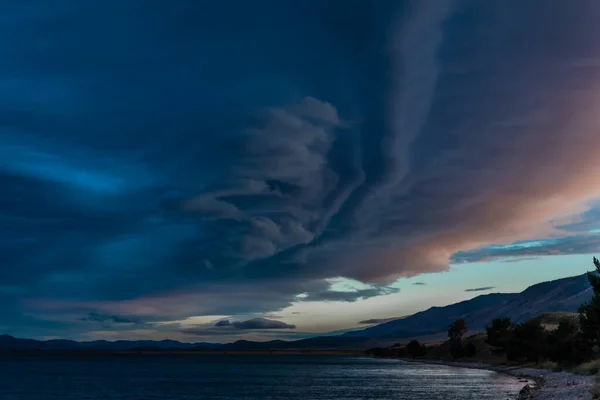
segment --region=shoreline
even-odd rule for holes
[[[0,351],[0,357],[5,356],[55,356],[59,355],[80,356],[107,356],[130,355],[138,355],[140,356],[153,355],[159,356],[172,355],[199,356],[204,355],[263,355],[268,356],[291,355],[314,356],[349,356],[353,357],[360,356],[365,356],[364,352],[356,350],[296,350],[292,349],[288,350],[185,350],[180,350],[40,350],[24,350]]]
[[[550,370],[531,368],[531,367],[515,365],[495,365],[476,362],[459,362],[425,359],[412,359],[400,358],[401,361],[411,363],[419,363],[437,365],[442,365],[454,367],[488,370],[512,376],[516,378],[530,380],[536,383],[533,387],[527,382],[519,395],[518,399],[551,400],[593,400],[592,390],[595,384],[595,376],[590,376],[578,375],[567,372],[555,372]],[[525,389],[528,385],[531,389]]]

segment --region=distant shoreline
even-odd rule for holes
[[[0,351],[0,356],[13,355],[37,355],[41,356],[62,355],[80,355],[84,356],[103,355],[184,355],[188,356],[199,355],[270,355],[274,356],[281,355],[320,355],[343,356],[361,356],[368,357],[364,352],[356,350],[321,350],[318,349],[314,350],[120,350],[110,350],[106,351],[100,350],[20,350]]]

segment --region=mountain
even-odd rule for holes
[[[42,341],[30,339],[21,339],[6,335],[0,335],[0,351],[13,350],[79,350],[112,351],[139,350],[145,349],[160,350],[208,349],[212,349],[222,345],[218,344],[206,343],[184,343],[172,340],[154,341],[149,340],[133,341],[120,340],[111,342],[103,340],[79,342],[70,340],[54,340]]]
[[[364,329],[345,333],[343,337],[394,338],[414,337],[437,334],[445,332],[453,321],[461,318],[466,320],[467,325],[471,331],[483,330],[494,318],[509,317],[515,322],[519,323],[545,312],[575,312],[582,303],[590,299],[592,295],[592,290],[586,274],[572,277],[536,284],[519,293],[504,294],[500,293],[481,295],[469,300],[442,307],[434,307],[406,318],[381,324]]]
[[[184,343],[170,340],[156,341],[129,341],[121,340],[112,342],[103,340],[82,342],[67,340],[55,340],[41,341],[30,339],[21,339],[6,335],[0,335],[0,351],[93,351],[168,350],[206,350],[229,351],[252,351],[275,350],[302,350],[311,349],[346,350],[366,347],[361,344],[368,342],[368,338],[355,337],[325,336],[291,341],[275,340],[264,342],[257,342],[242,340],[226,344],[204,343]]]
[[[333,350],[346,350],[370,347],[365,344],[370,338],[356,337],[324,336],[316,337],[291,341],[276,340],[265,342],[254,342],[245,340],[241,340],[231,343],[222,345],[217,349],[222,351],[251,350],[306,350],[310,349]]]
[[[561,314],[549,314],[576,312],[580,304],[592,298],[592,290],[585,274],[577,276],[536,284],[519,293],[504,294],[500,293],[481,295],[469,300],[442,307],[434,307],[407,317],[384,323],[360,330],[348,332],[338,336],[323,336],[291,341],[276,340],[264,342],[256,342],[241,340],[226,344],[202,343],[184,343],[170,340],[156,341],[128,341],[122,340],[111,342],[102,340],[83,342],[67,340],[55,340],[41,341],[29,339],[20,339],[5,335],[0,335],[0,351],[27,350],[82,350],[105,351],[148,350],[206,350],[229,351],[300,350],[318,349],[337,350],[362,349],[379,346],[386,340],[421,337],[444,337],[450,324],[457,319],[464,318],[471,332],[484,329],[494,318],[509,317],[517,324],[533,317],[546,315],[546,319]]]

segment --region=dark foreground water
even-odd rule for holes
[[[0,357],[0,400],[65,400],[69,399],[172,400],[220,399],[224,400],[261,399],[310,400],[324,399],[339,400],[368,399],[412,400],[416,399],[439,400],[487,399],[500,400],[513,399],[523,385],[514,378],[488,371],[419,364],[405,363],[400,361],[364,358],[312,356],[245,356],[223,355],[207,356],[195,355],[165,356],[143,355],[121,356],[38,356]]]

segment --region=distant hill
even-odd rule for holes
[[[184,343],[172,340],[154,341],[147,340],[139,341],[131,341],[121,340],[112,342],[103,340],[78,342],[70,340],[54,340],[42,341],[30,339],[21,339],[6,335],[0,335],[0,351],[15,350],[84,350],[111,351],[138,350],[146,349],[163,350],[206,349],[211,349],[222,345],[219,344],[205,343]]]
[[[369,338],[355,337],[327,336],[316,337],[292,341],[275,340],[266,342],[254,342],[245,340],[241,340],[231,343],[221,345],[218,350],[226,351],[247,350],[303,350],[316,349],[339,350],[345,350],[361,348],[368,348],[366,342],[371,340]]]
[[[530,287],[520,293],[508,294],[497,293],[478,296],[473,299],[442,307],[434,307],[406,318],[385,323],[364,329],[345,333],[343,337],[398,338],[413,337],[438,334],[445,332],[453,321],[460,318],[465,319],[470,330],[475,331],[484,329],[494,318],[509,317],[517,324],[544,313],[553,312],[576,312],[580,304],[590,299],[592,295],[592,290],[585,274],[577,276],[537,284]]]
[[[464,318],[471,332],[482,330],[495,318],[509,316],[516,324],[539,316],[544,324],[554,325],[561,315],[567,316],[578,309],[579,305],[591,298],[592,292],[586,274],[533,285],[520,293],[507,294],[497,293],[478,296],[470,300],[442,307],[433,307],[425,311],[406,317],[337,336],[322,336],[292,341],[275,340],[264,342],[257,342],[242,340],[227,344],[205,343],[184,343],[170,340],[156,341],[95,341],[79,342],[68,340],[55,340],[41,341],[29,339],[20,339],[5,335],[0,335],[0,351],[30,350],[62,351],[73,350],[108,351],[149,350],[200,350],[233,351],[296,350],[324,349],[329,350],[351,350],[382,346],[391,346],[395,339],[430,338],[444,339],[449,325],[456,319]]]
[[[208,350],[221,351],[253,351],[276,350],[307,350],[312,349],[345,350],[370,347],[373,343],[369,338],[360,338],[333,336],[326,336],[290,341],[277,340],[262,342],[257,342],[242,340],[227,344],[209,343],[184,343],[170,340],[158,341],[127,341],[123,340],[111,342],[102,340],[96,341],[80,342],[68,340],[55,340],[41,341],[29,339],[21,339],[6,335],[0,335],[0,351],[117,351],[170,351],[189,350],[204,351]]]
[[[531,319],[534,320],[538,320],[543,327],[547,330],[553,330],[557,328],[559,324],[562,320],[570,320],[575,323],[579,323],[579,314],[574,312],[545,312]]]

